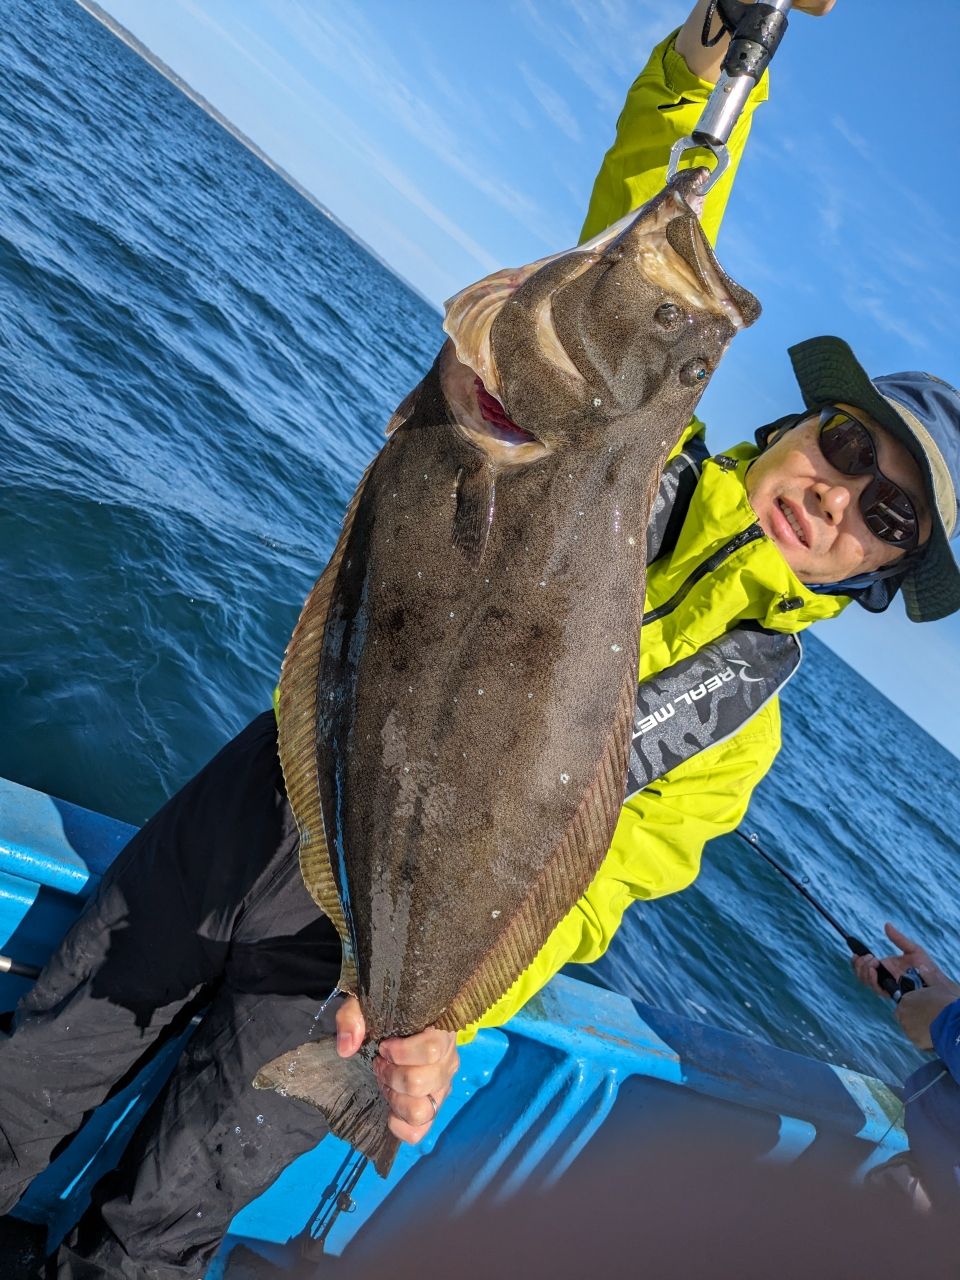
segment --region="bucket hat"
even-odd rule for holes
[[[960,609],[960,569],[948,544],[959,534],[958,497],[960,490],[960,392],[936,376],[916,371],[891,374],[871,379],[844,340],[829,335],[806,340],[788,349],[800,390],[808,410],[842,402],[865,411],[908,450],[919,465],[926,487],[934,527],[920,557],[913,562],[899,581],[908,615],[915,622],[939,620]],[[895,590],[889,582],[875,584],[886,601],[862,599],[867,608],[883,607]]]

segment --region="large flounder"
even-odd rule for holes
[[[448,303],[445,327],[450,337],[429,374],[401,405],[348,510],[336,551],[305,606],[287,652],[280,684],[280,752],[291,805],[300,829],[302,871],[308,889],[344,941],[341,989],[359,996],[370,1040],[361,1056],[340,1061],[330,1041],[312,1042],[264,1067],[255,1083],[313,1101],[333,1129],[387,1170],[397,1149],[369,1060],[380,1039],[436,1026],[458,1030],[476,1019],[510,987],[590,883],[608,847],[624,794],[644,595],[646,527],[662,468],[732,335],[760,312],[755,299],[723,275],[686,200],[700,179],[689,174],[588,246],[474,284]]]

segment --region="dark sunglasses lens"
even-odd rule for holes
[[[884,542],[897,546],[907,546],[916,540],[918,528],[917,517],[912,503],[905,493],[891,482],[883,478],[877,478],[862,493],[860,505],[864,520],[871,533]]]
[[[864,426],[843,414],[837,414],[821,424],[820,435],[820,446],[826,460],[844,475],[856,475],[874,469],[876,465],[876,456],[872,439]]]

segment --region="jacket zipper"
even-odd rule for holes
[[[643,615],[642,626],[659,620],[674,610],[683,600],[695,584],[708,574],[713,572],[721,563],[740,548],[765,536],[758,521],[736,535],[697,567],[696,567],[671,598],[659,607]]]

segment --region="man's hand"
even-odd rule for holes
[[[382,1041],[373,1065],[383,1094],[390,1110],[389,1129],[399,1140],[413,1144],[419,1143],[428,1131],[442,1102],[450,1093],[453,1078],[459,1067],[455,1033],[428,1028],[422,1032],[408,1037],[397,1037]],[[352,995],[343,1001],[336,1015],[338,1055],[348,1058],[358,1051],[365,1037],[365,1025],[359,1002]]]
[[[931,1025],[944,1008],[956,1001],[959,993],[955,983],[948,986],[939,985],[922,988],[905,994],[897,1005],[895,1016],[902,1029],[915,1046],[922,1050],[929,1050],[933,1048],[930,1032]]]
[[[929,988],[939,988],[952,993],[951,1000],[960,997],[960,987],[947,976],[919,943],[908,937],[889,922],[883,928],[890,941],[901,950],[902,955],[887,956],[880,959],[871,955],[852,958],[852,965],[858,979],[877,994],[883,996],[887,995],[877,983],[877,972],[881,963],[898,980],[908,968],[915,968]]]
[[[693,74],[713,85],[717,82],[729,42],[728,37],[722,37],[717,45],[707,48],[702,45],[701,36],[709,0],[697,0],[688,18],[678,33],[675,44],[676,50],[685,61]],[[794,0],[793,9],[815,16],[823,16],[833,8],[837,0]],[[719,29],[719,23],[714,18],[713,33]]]

